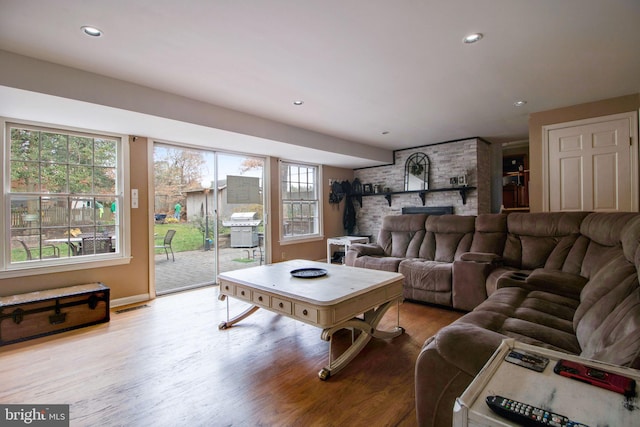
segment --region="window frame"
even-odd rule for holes
[[[130,262],[131,245],[130,233],[129,162],[129,137],[122,134],[72,127],[59,124],[45,123],[4,117],[0,117],[2,128],[2,149],[0,153],[0,161],[3,166],[3,172],[0,176],[4,209],[0,210],[0,221],[2,225],[0,233],[0,278],[8,278],[51,273],[126,264]],[[117,145],[116,151],[115,174],[116,187],[114,196],[118,207],[116,211],[116,238],[119,243],[117,251],[108,253],[85,256],[73,256],[50,259],[40,259],[27,262],[11,262],[12,233],[11,224],[11,198],[22,193],[11,191],[11,138],[10,131],[12,127],[23,128],[86,137],[114,139]],[[25,193],[25,197],[45,197],[49,195],[53,197],[77,197],[70,193],[46,193],[39,191]],[[90,166],[95,167],[93,161]]]
[[[282,245],[299,243],[320,240],[324,239],[323,224],[323,206],[322,171],[322,165],[281,159],[280,158],[278,170],[279,208],[280,219],[279,224],[279,240]],[[315,168],[316,180],[315,186],[316,196],[314,200],[317,206],[317,220],[318,228],[315,233],[300,235],[286,236],[284,224],[285,216],[284,208],[285,200],[283,197],[283,187],[284,167],[289,168],[289,166],[298,166],[310,168]]]

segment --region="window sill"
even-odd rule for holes
[[[311,236],[306,236],[295,238],[287,238],[281,239],[279,243],[282,246],[303,243],[320,241],[324,240],[324,236],[320,235],[315,235]]]
[[[35,266],[31,265],[17,266],[13,266],[8,270],[0,272],[0,279],[12,278],[28,276],[49,274],[98,268],[129,264],[132,257],[110,257],[112,258],[95,259],[91,259],[64,264],[56,265],[49,265]]]

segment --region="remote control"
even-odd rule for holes
[[[500,396],[493,395],[486,398],[486,402],[490,409],[502,416],[521,425],[535,427],[540,426],[563,427],[589,427],[584,424],[572,421],[565,416],[547,411],[530,405]]]

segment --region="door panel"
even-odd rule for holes
[[[558,159],[559,165],[558,169],[560,178],[556,180],[560,185],[558,196],[558,202],[560,205],[560,210],[580,210],[584,204],[583,199],[582,180],[582,157],[566,157]]]
[[[601,121],[582,125],[555,128],[548,131],[548,154],[549,176],[548,183],[549,207],[551,211],[633,211],[633,194],[632,175],[633,167],[630,143],[630,118]]]
[[[616,153],[610,153],[606,154],[593,156],[593,210],[600,211],[618,210],[618,201],[619,195],[618,182],[617,178],[619,161]]]

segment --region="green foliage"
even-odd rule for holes
[[[85,137],[63,132],[47,132],[24,128],[11,128],[11,192],[40,191],[52,193],[93,194],[115,194],[117,144],[115,140]]]
[[[155,211],[165,213],[173,212],[174,205],[179,202],[184,206],[186,202],[186,191],[201,189],[202,170],[206,164],[206,153],[200,150],[170,147],[161,145],[154,145],[154,174],[155,196]]]

